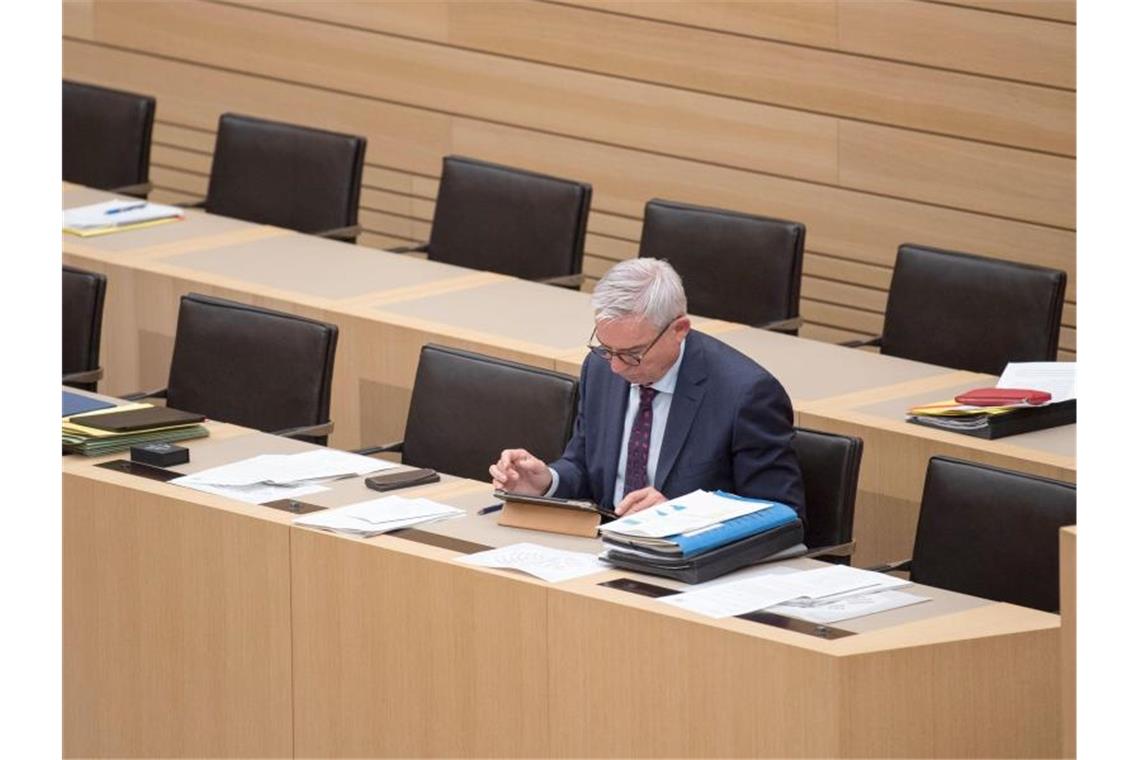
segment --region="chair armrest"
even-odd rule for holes
[[[206,199],[200,199],[195,201],[178,203],[172,204],[175,206],[181,208],[205,208],[206,204]]]
[[[845,341],[838,344],[840,346],[853,348],[869,346],[881,346],[882,336],[877,336],[869,339]]]
[[[794,331],[802,327],[804,321],[802,316],[797,316],[791,318],[769,322],[761,325],[756,325],[757,328],[773,331]]]
[[[109,190],[109,192],[122,194],[145,198],[153,188],[152,183],[148,182],[141,183],[113,188]]]
[[[367,456],[379,453],[402,453],[404,443],[402,440],[378,446],[361,448],[352,450],[352,453]]]
[[[307,426],[302,426],[276,431],[271,431],[271,435],[276,435],[291,438],[299,436],[323,436],[331,434],[335,425],[331,420],[326,422]]]
[[[63,383],[81,382],[95,382],[101,379],[103,375],[103,369],[100,367],[92,370],[69,373],[63,375],[62,380]]]
[[[137,392],[119,396],[119,398],[129,401],[136,401],[148,398],[166,398],[167,394],[167,388],[156,389],[156,390]]]
[[[886,573],[900,571],[910,571],[912,559],[909,559],[874,566],[865,569],[876,572]]]
[[[843,556],[848,557],[852,556],[855,545],[855,541],[845,543],[809,549],[807,553],[801,556],[808,558],[823,556]]]
[[[576,273],[574,274],[544,278],[537,280],[540,283],[547,284],[574,289],[579,289],[584,281],[584,273]]]
[[[388,252],[401,254],[416,253],[428,253],[428,243],[420,243],[420,244],[408,246],[398,246],[393,248],[383,249]]]
[[[357,237],[362,231],[361,225],[352,225],[344,227],[309,233],[318,237],[340,240],[344,242],[355,242]]]

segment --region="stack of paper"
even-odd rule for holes
[[[263,503],[280,499],[292,498],[327,490],[321,483],[332,480],[362,475],[399,466],[394,463],[328,448],[320,448],[302,453],[289,455],[262,455],[170,480],[174,484],[251,503]]]
[[[716,618],[728,617],[794,603],[800,609],[810,609],[857,597],[909,586],[911,582],[888,575],[841,565],[835,565],[813,570],[784,573],[771,573],[735,581],[731,581],[661,598],[662,602],[703,615]]]
[[[433,521],[458,517],[467,514],[462,510],[424,498],[410,499],[398,496],[388,496],[377,499],[297,517],[293,524],[364,537],[369,537],[395,530]]]
[[[602,525],[598,528],[603,534],[646,539],[658,538],[691,532],[771,507],[771,502],[742,499],[702,490],[698,490],[647,509]]]
[[[519,570],[549,582],[558,582],[596,573],[610,569],[592,554],[554,549],[531,543],[520,543],[456,558],[458,562],[483,567]]]
[[[112,406],[62,418],[62,446],[64,451],[89,456],[99,456],[126,450],[135,445],[148,442],[174,442],[208,436],[208,430],[200,424],[187,424],[124,432],[117,432],[85,426],[82,422],[97,415],[149,408],[151,403],[130,403],[117,406]]]
[[[181,208],[151,203],[140,200],[114,200],[65,210],[63,226],[65,232],[83,237],[105,234],[155,225],[175,221],[182,218],[183,212]]]

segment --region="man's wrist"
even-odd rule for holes
[[[547,469],[551,476],[551,481],[550,485],[543,495],[548,497],[553,496],[559,485],[560,481],[558,471],[548,466]]]

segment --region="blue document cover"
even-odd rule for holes
[[[62,417],[69,417],[73,415],[80,414],[101,409],[113,407],[114,404],[63,390],[62,393]]]
[[[746,537],[777,528],[798,521],[798,515],[794,509],[784,504],[772,503],[772,507],[738,517],[689,535],[679,534],[666,539],[681,549],[681,557],[687,557],[707,551]],[[726,497],[732,495],[724,493]]]

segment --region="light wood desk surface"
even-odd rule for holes
[[[420,349],[425,342],[436,342],[572,374],[579,372],[593,318],[587,294],[190,211],[184,221],[145,230],[86,239],[63,235],[65,262],[108,274],[100,390],[113,394],[166,386],[180,296],[193,290],[332,322],[340,328],[330,407],[335,426],[331,444],[347,448],[402,439]],[[865,444],[855,531],[855,562],[861,566],[910,555],[926,462],[932,454],[943,453],[1071,480],[1075,478],[1075,426],[993,442],[921,428],[902,421],[909,404],[947,398],[962,389],[993,383],[993,378],[769,332],[723,321],[694,317],[694,326],[741,350],[772,372],[787,389],[801,426],[860,436]],[[114,197],[101,191],[65,186],[65,207]]]
[[[313,756],[1056,756],[1061,750],[1058,616],[919,586],[931,602],[836,625],[857,634],[830,641],[741,619],[711,620],[599,583],[614,578],[638,578],[663,587],[679,583],[614,570],[562,584],[548,584],[520,574],[455,564],[456,551],[395,536],[357,539],[294,527],[289,514],[93,466],[99,459],[64,457],[64,683],[65,755],[74,756],[146,755]],[[599,542],[498,527],[493,517],[472,514],[490,498],[489,484],[447,478],[401,494],[427,496],[468,510],[468,517],[422,527],[423,533],[490,546],[532,540],[592,552]],[[255,454],[306,450],[310,445],[211,422],[212,438],[187,442],[192,463],[171,469],[188,472]],[[331,506],[377,497],[356,477],[304,500]]]

